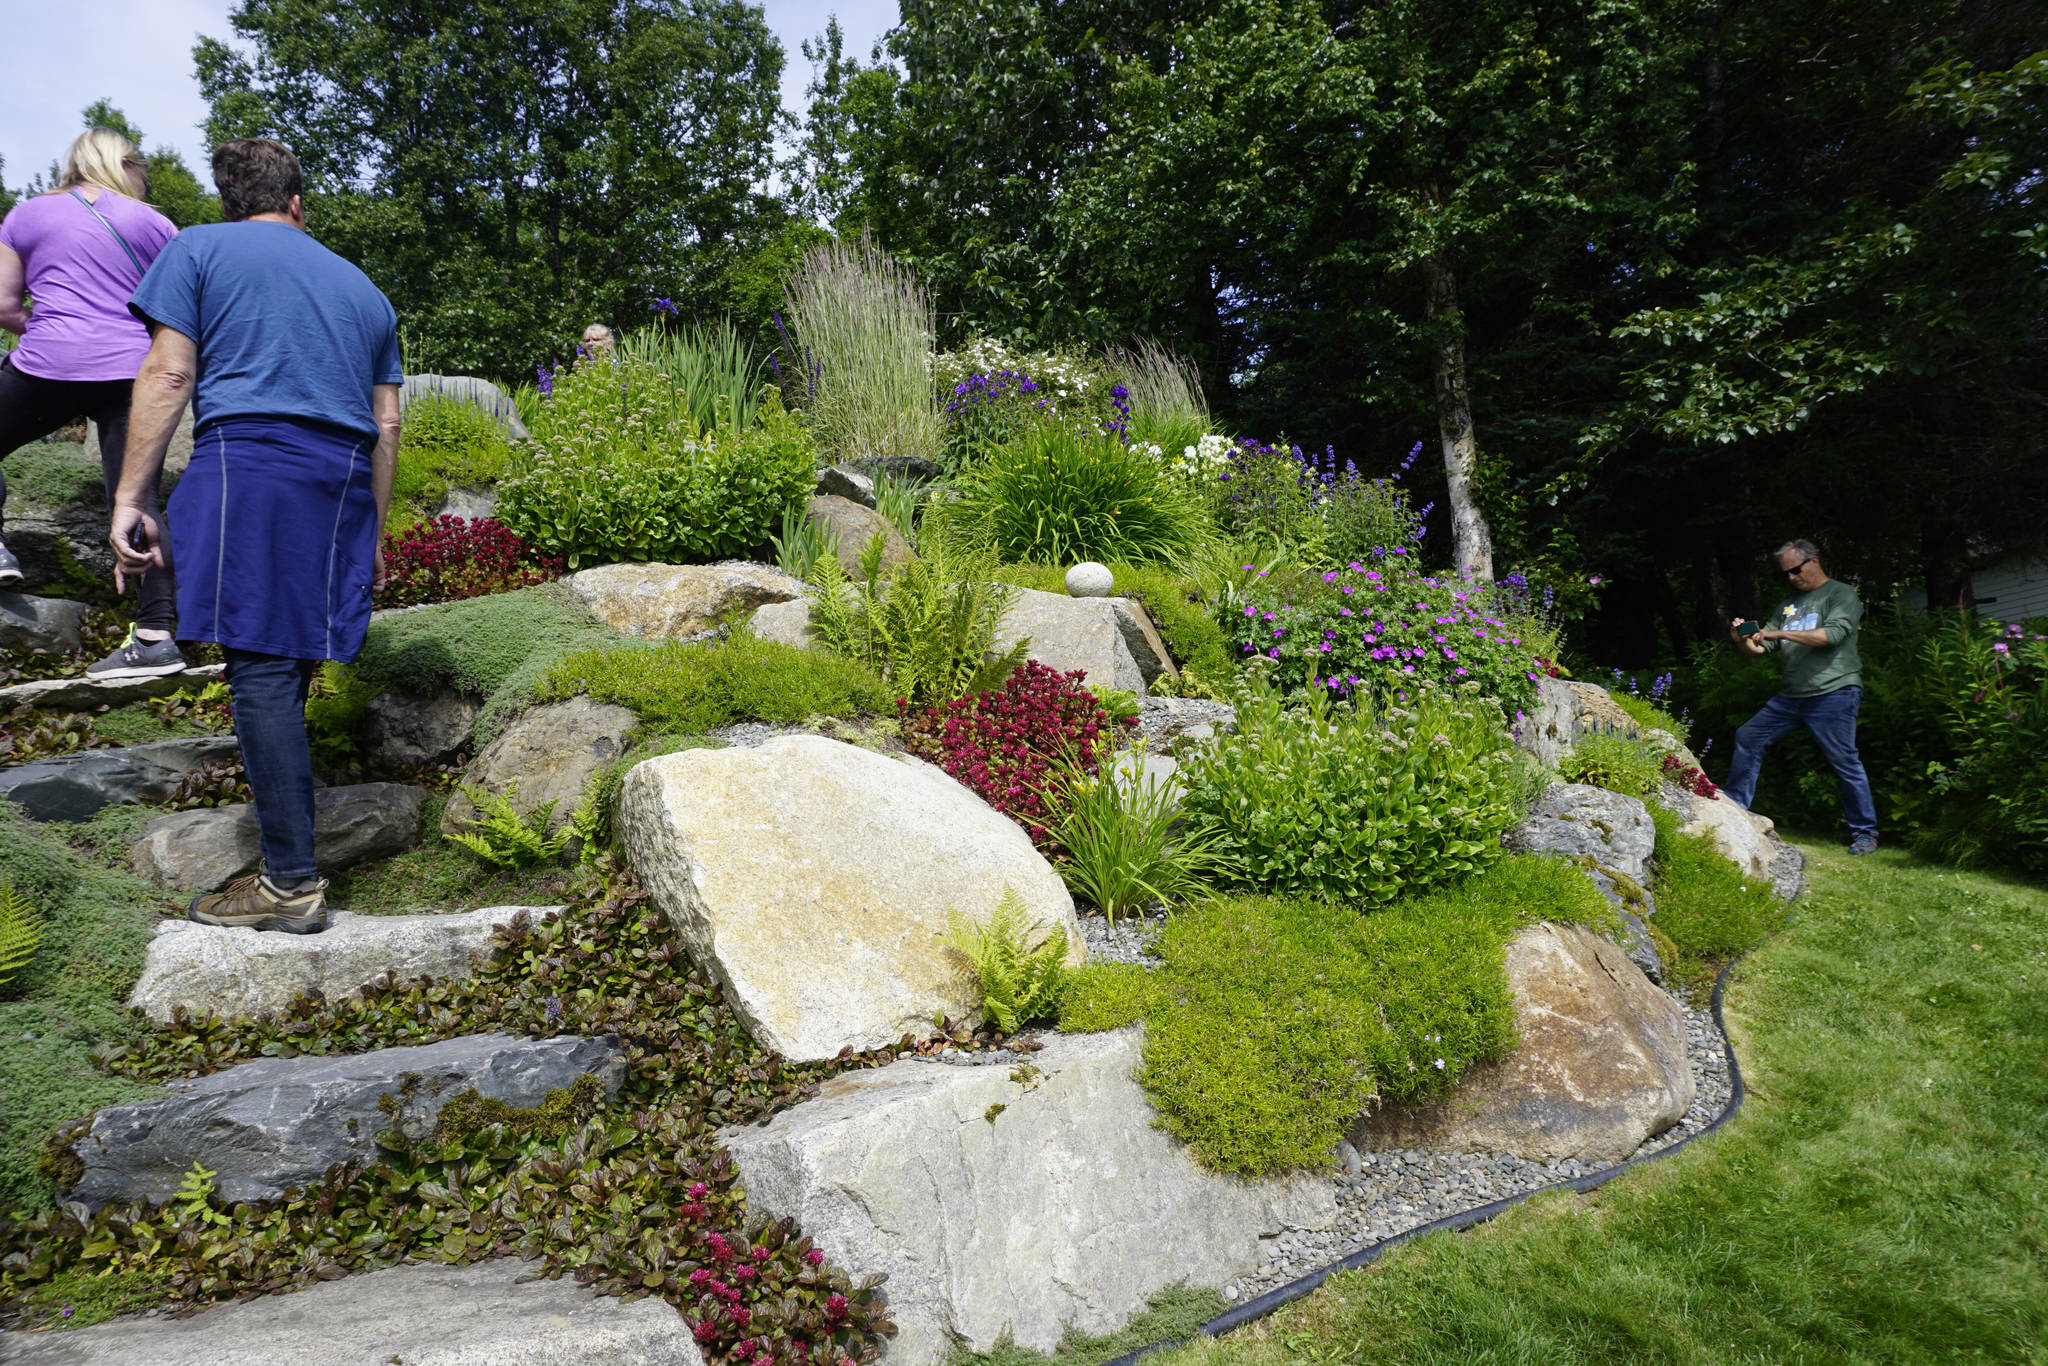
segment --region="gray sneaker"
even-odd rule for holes
[[[16,556],[3,545],[0,545],[0,586],[17,584],[23,581],[24,575]]]
[[[183,671],[188,666],[175,640],[142,641],[131,628],[122,645],[107,657],[89,666],[85,672],[88,679],[93,681],[164,676]]]

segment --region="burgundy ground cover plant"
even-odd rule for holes
[[[935,764],[1025,828],[1041,851],[1052,852],[1057,844],[1050,830],[1047,791],[1055,769],[1066,755],[1085,773],[1096,774],[1102,757],[1115,749],[1116,737],[1136,727],[1135,717],[1112,719],[1084,684],[1082,670],[1063,674],[1027,659],[1001,687],[939,705],[915,709],[905,700],[897,704],[906,748],[913,754]]]
[[[536,553],[515,533],[493,517],[470,519],[445,514],[429,522],[420,522],[400,536],[386,536],[384,550],[387,578],[381,604],[392,607],[453,601],[496,594],[548,582],[561,576],[564,567],[561,559]]]
[[[1662,761],[1663,772],[1682,788],[1696,795],[1710,799],[1718,798],[1719,788],[1697,766],[1686,764],[1677,754],[1667,754]]]

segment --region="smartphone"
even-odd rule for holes
[[[1742,637],[1753,636],[1762,629],[1761,623],[1755,620],[1746,620],[1736,627],[1736,634]]]

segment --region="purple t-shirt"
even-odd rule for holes
[[[128,196],[100,190],[92,205],[116,228],[142,265],[140,270],[105,225],[69,192],[38,195],[18,204],[0,223],[0,242],[21,256],[33,305],[25,335],[11,355],[15,368],[40,378],[69,382],[134,379],[149,348],[148,328],[126,306],[148,266],[178,231],[165,216]]]

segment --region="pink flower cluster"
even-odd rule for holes
[[[1024,827],[1041,849],[1050,851],[1054,843],[1046,822],[1045,788],[1055,764],[1069,752],[1084,772],[1094,774],[1114,732],[1136,726],[1134,717],[1114,722],[1084,685],[1081,670],[1063,674],[1027,659],[1000,688],[941,705],[915,709],[902,700],[898,704],[905,746],[911,753],[937,765]]]
[[[1697,766],[1686,764],[1677,754],[1667,754],[1662,761],[1663,772],[1670,777],[1681,787],[1703,798],[1716,799],[1720,790]]]

